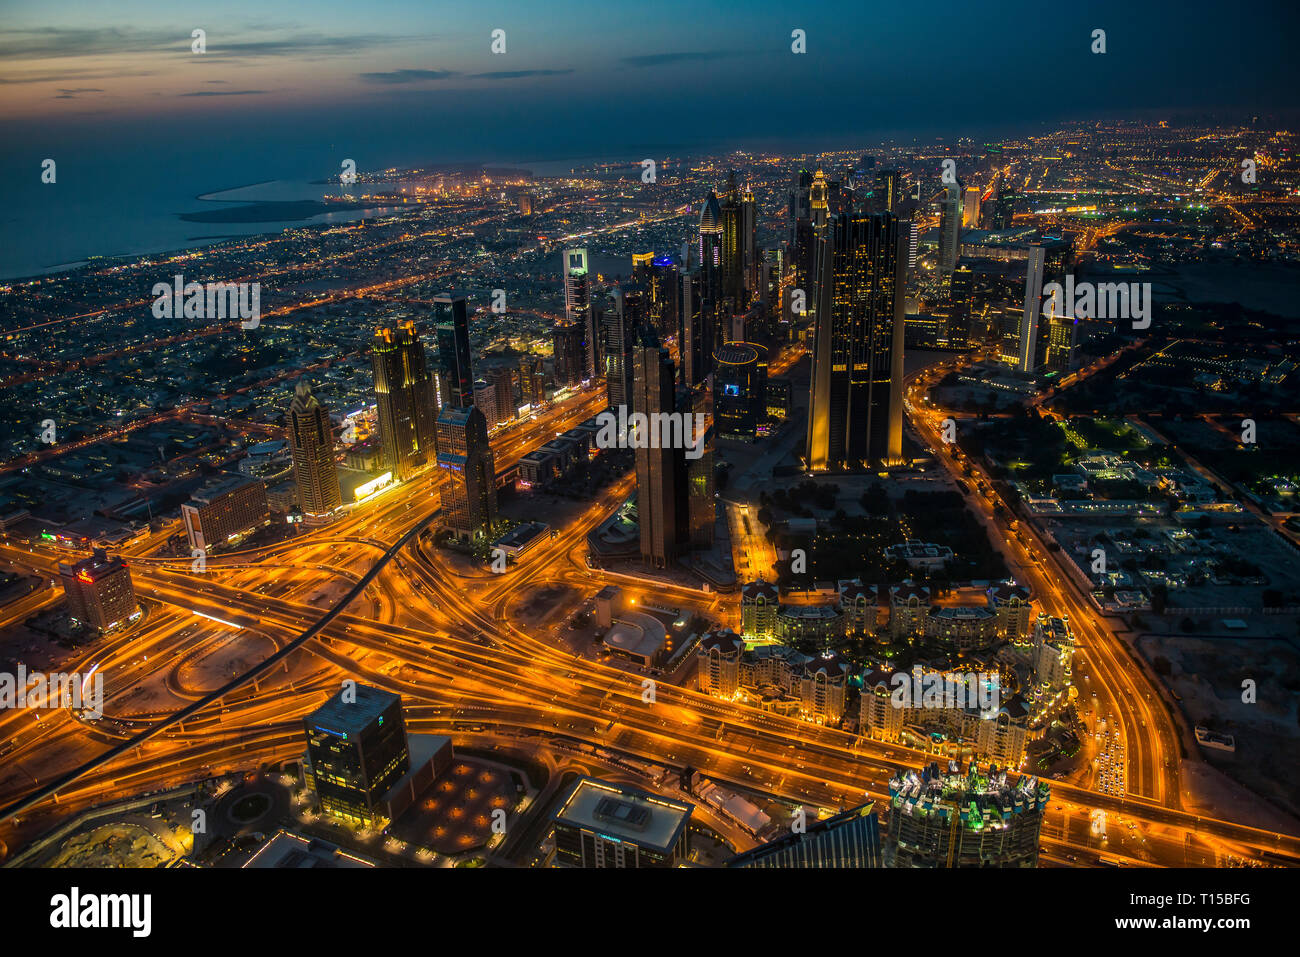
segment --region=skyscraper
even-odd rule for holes
[[[566,320],[576,324],[582,332],[584,347],[582,379],[592,379],[597,375],[599,366],[598,347],[596,343],[597,325],[593,314],[588,265],[588,253],[586,248],[570,248],[563,251],[564,262],[563,266]]]
[[[702,208],[699,226],[697,249],[699,265],[700,321],[710,345],[710,351],[703,356],[704,368],[701,373],[707,376],[711,361],[711,344],[724,336],[726,286],[724,272],[724,238],[723,211],[716,195],[711,191]]]
[[[489,443],[487,422],[480,409],[472,406],[462,409],[444,408],[438,418],[439,451],[437,464],[447,472],[449,481],[443,493],[442,504],[447,528],[462,540],[477,540],[486,535],[497,520],[497,498],[494,456]]]
[[[720,208],[721,216],[721,298],[731,301],[731,311],[742,311],[747,304],[745,292],[745,260],[746,244],[743,234],[743,209],[737,185],[735,170],[728,172],[727,190]]]
[[[413,323],[407,321],[396,329],[382,328],[376,332],[372,348],[372,356],[380,438],[386,462],[401,481],[432,460],[436,434],[433,384],[426,367],[423,347]]]
[[[961,191],[959,185],[950,184],[940,200],[941,210],[939,248],[940,274],[946,278],[952,275],[959,254],[962,211]]]
[[[514,420],[517,407],[514,388],[515,372],[514,368],[503,366],[496,366],[488,371],[487,380],[493,387],[495,395],[495,404],[497,423],[510,422]]]
[[[715,490],[714,455],[714,426],[710,424],[703,436],[698,458],[687,459],[684,450],[677,451],[679,473],[684,476],[685,504],[679,504],[679,510],[684,507],[686,514],[684,535],[691,548],[709,549],[714,544],[717,515]],[[684,388],[679,391],[678,407],[684,411],[692,408],[691,396],[695,395],[697,412],[706,411],[708,394],[702,391],[697,395]]]
[[[532,406],[540,405],[545,399],[545,378],[542,357],[532,354],[528,354],[520,357],[519,365],[520,389],[522,404]]]
[[[962,228],[978,229],[980,221],[982,191],[977,187],[966,187],[963,196]]]
[[[1042,245],[1032,245],[1029,250],[1025,287],[1023,313],[1020,326],[1020,343],[1018,369],[1022,372],[1031,372],[1036,368],[1040,361],[1039,339],[1040,316],[1045,256],[1046,250]]]
[[[679,304],[681,290],[677,265],[670,257],[656,257],[645,270],[649,301],[649,320],[659,334],[664,337],[677,335]]]
[[[705,284],[704,295],[720,295],[722,286],[723,243],[723,214],[715,192],[710,192],[702,207],[698,228],[697,247],[698,261]]]
[[[677,556],[681,547],[679,524],[686,518],[678,513],[683,497],[679,490],[684,464],[680,450],[671,448],[650,448],[650,441],[642,441],[635,451],[639,532],[642,559],[654,568],[667,568]],[[650,423],[654,414],[673,413],[675,401],[675,371],[669,351],[661,346],[652,329],[642,327],[633,350],[634,362],[634,382],[631,406],[633,412],[645,414]]]
[[[485,380],[475,380],[473,391],[473,403],[483,414],[486,424],[489,429],[495,426],[498,420],[497,397],[495,388]]]
[[[678,334],[678,343],[683,384],[693,387],[703,382],[709,371],[711,356],[711,325],[703,298],[703,281],[700,268],[684,271],[680,273],[680,286]]]
[[[331,424],[327,411],[312,393],[310,384],[304,379],[298,381],[287,417],[289,439],[298,494],[298,503],[307,519],[319,519],[330,515],[341,506],[341,493],[337,473]]]
[[[890,213],[838,215],[819,234],[816,265],[816,316],[807,445],[808,467],[813,470],[889,464],[902,459],[902,380],[906,246],[896,218]]]
[[[556,324],[552,330],[554,375],[557,387],[572,387],[578,385],[585,376],[586,360],[584,346],[584,331],[576,322],[566,320]]]
[[[757,241],[757,204],[753,191],[747,185],[741,197],[741,236],[742,258],[744,270],[744,285],[747,295],[745,305],[761,291],[760,282],[760,259]]]
[[[434,297],[439,369],[439,407],[463,408],[473,403],[473,377],[468,328],[467,302],[465,296],[448,293]]]
[[[1016,192],[1000,188],[994,204],[994,208],[991,217],[991,229],[996,230],[1004,230],[1012,228],[1014,220],[1014,206],[1022,197]]]
[[[631,359],[638,328],[644,324],[645,290],[635,285],[624,288],[616,288],[612,293],[610,305],[601,314],[601,352],[604,364],[603,373],[605,377],[609,408],[616,411],[621,406],[631,406],[633,371]]]
[[[714,359],[713,400],[714,423],[720,438],[750,442],[755,440],[759,423],[766,417],[766,389],[767,349],[760,345],[738,341],[718,346]]]
[[[897,215],[900,198],[901,183],[900,174],[897,169],[883,169],[875,171],[872,194],[871,211],[876,212],[890,212]]]

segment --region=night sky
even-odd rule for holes
[[[990,3],[754,2],[745,4],[672,0],[618,4],[551,0],[514,3],[364,2],[158,2],[68,3],[26,0],[0,3],[0,117],[9,129],[3,156],[94,142],[101,148],[137,149],[145,137],[170,149],[223,149],[236,156],[268,149],[309,157],[318,149],[357,158],[358,166],[421,159],[568,157],[735,144],[907,135],[989,135],[1066,120],[1218,110],[1227,118],[1291,107],[1296,87],[1297,4],[997,2]],[[791,29],[806,29],[808,53],[791,54]],[[1107,30],[1107,54],[1090,53],[1092,29]],[[206,29],[208,53],[191,53],[191,30]],[[507,53],[490,53],[490,32],[505,28]]]

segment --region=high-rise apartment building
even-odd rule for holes
[[[1040,318],[1045,256],[1045,248],[1035,244],[1030,249],[1024,293],[1023,315],[1020,326],[1019,371],[1029,373],[1036,369],[1040,360]]]
[[[982,191],[977,187],[964,188],[963,195],[962,227],[966,229],[978,229],[980,224]]]
[[[334,449],[333,434],[328,412],[313,394],[309,382],[299,379],[287,417],[287,426],[298,496],[298,504],[307,520],[318,520],[332,515],[341,505],[341,495]]]
[[[496,366],[487,372],[487,381],[493,387],[496,413],[496,424],[508,423],[514,420],[516,413],[517,406],[515,398],[515,369],[507,366]]]
[[[703,277],[699,268],[688,271],[682,271],[680,277],[678,340],[683,385],[693,387],[703,382],[711,367],[711,320],[703,296]]]
[[[495,426],[498,421],[497,392],[495,388],[486,381],[481,379],[474,382],[473,393],[473,405],[483,413],[486,425],[490,429]]]
[[[681,284],[676,263],[670,257],[657,257],[652,260],[644,272],[646,276],[645,284],[648,296],[648,320],[662,338],[676,335],[679,322]]]
[[[757,241],[757,203],[752,189],[747,186],[741,195],[740,208],[742,262],[744,270],[743,283],[746,294],[746,305],[761,293],[760,277],[761,271],[761,261]]]
[[[720,207],[721,217],[721,298],[730,300],[732,313],[742,311],[747,305],[745,286],[745,260],[746,244],[743,232],[744,212],[734,169],[728,172],[727,188]]]
[[[679,510],[684,509],[686,518],[683,540],[692,548],[707,549],[714,544],[717,515],[717,505],[715,489],[714,450],[715,427],[711,422],[699,438],[698,457],[687,458],[684,449],[676,451],[679,458],[677,466],[682,476],[682,483],[679,494],[684,495],[685,501],[679,504]],[[705,416],[700,422],[707,422],[707,394],[697,394],[684,387],[678,391],[676,407],[684,412],[692,410]]]

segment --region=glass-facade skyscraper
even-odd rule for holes
[[[902,459],[902,386],[906,249],[897,218],[891,214],[842,213],[830,218],[818,234],[815,281],[816,310],[806,464],[813,471],[892,464]]]
[[[398,480],[404,479],[432,460],[435,446],[435,416],[434,386],[426,365],[424,351],[414,324],[408,320],[396,329],[384,328],[377,331],[372,346],[372,358],[380,437],[386,463]]]
[[[438,418],[439,449],[438,464],[447,473],[449,481],[443,492],[442,505],[446,527],[461,540],[477,540],[486,535],[497,522],[497,497],[494,455],[489,442],[487,421],[481,410],[472,405],[465,409],[444,408]]]
[[[400,697],[395,693],[350,682],[321,707],[304,718],[307,740],[308,773],[323,810],[333,816],[360,823],[373,824],[382,819],[382,799],[410,768],[410,757]]]
[[[438,355],[440,407],[463,408],[473,404],[473,376],[468,327],[468,314],[466,297],[460,295],[445,294],[434,297]]]

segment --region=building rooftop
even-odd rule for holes
[[[215,479],[193,493],[192,500],[205,503],[209,503],[215,499],[236,490],[261,481],[254,477],[236,474],[226,474]]]
[[[310,838],[281,829],[275,834],[244,864],[243,868],[272,869],[328,868],[371,868],[376,866],[374,862],[362,858],[319,838]]]
[[[673,850],[694,809],[691,805],[625,786],[612,784],[587,777],[581,777],[555,816],[556,822],[592,831],[610,839],[628,842],[665,855]]]
[[[391,692],[358,684],[355,688],[355,703],[343,702],[343,688],[330,698],[326,703],[306,718],[308,725],[344,737],[357,734],[382,715],[394,701],[400,701],[400,696]]]
[[[652,616],[634,612],[624,612],[611,626],[604,637],[604,644],[616,650],[647,658],[653,657],[666,642],[666,630],[662,623]]]

